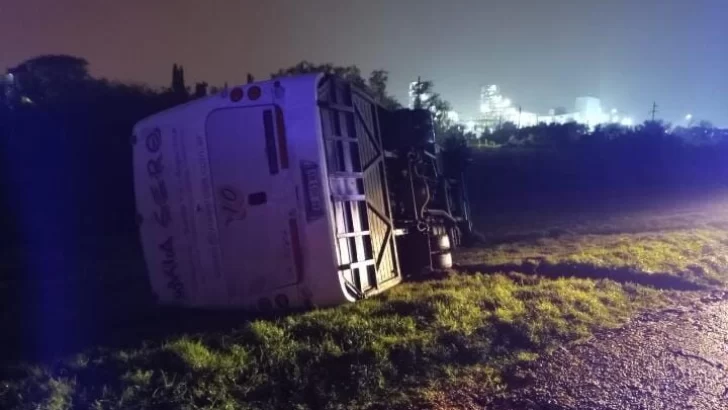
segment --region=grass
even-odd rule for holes
[[[250,322],[242,328],[222,334],[189,335],[154,345],[143,345],[131,350],[98,349],[44,367],[20,366],[12,370],[0,387],[0,408],[98,408],[111,409],[134,408],[244,409],[293,408],[383,408],[427,405],[453,386],[470,386],[486,392],[503,387],[503,372],[511,365],[536,359],[541,353],[589,335],[595,327],[617,326],[640,309],[664,303],[662,295],[656,290],[604,280],[564,279],[552,280],[517,274],[476,275],[454,275],[441,280],[406,284],[375,298],[351,305],[299,314],[274,320]]]
[[[639,311],[673,303],[675,292],[662,291],[672,278],[701,287],[724,286],[728,262],[723,251],[728,243],[728,212],[713,208],[622,214],[616,212],[597,217],[570,213],[561,218],[523,222],[520,228],[514,224],[500,232],[496,226],[486,232],[488,246],[460,251],[456,261],[465,269],[438,279],[403,284],[379,296],[350,305],[246,323],[227,331],[179,335],[160,342],[142,341],[130,348],[96,348],[52,363],[18,365],[0,372],[0,409],[54,409],[347,409],[483,407],[478,398],[509,386],[512,367],[538,359],[557,347],[589,337],[595,329],[619,326]],[[590,279],[577,277],[584,271],[595,273]]]
[[[607,214],[602,218],[590,217],[587,222],[575,215],[571,215],[571,223],[562,221],[552,223],[550,229],[540,225],[537,230],[522,229],[519,233],[510,232],[507,236],[485,238],[493,244],[487,247],[465,249],[458,253],[458,262],[465,267],[470,266],[486,271],[510,270],[549,273],[556,275],[563,273],[597,275],[618,280],[631,280],[659,287],[670,287],[675,284],[692,285],[699,287],[724,286],[728,281],[728,215],[724,209],[709,208],[682,212],[635,214],[616,216]],[[681,282],[665,280],[671,277]]]

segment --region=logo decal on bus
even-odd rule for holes
[[[308,223],[317,220],[324,216],[324,206],[323,191],[321,181],[319,165],[315,162],[309,161],[301,161],[301,170],[302,174],[305,203],[306,216]]]
[[[229,226],[233,221],[245,219],[247,213],[245,206],[244,196],[233,186],[226,185],[219,188],[218,191],[218,196],[220,203],[222,212],[225,216],[225,227]]]

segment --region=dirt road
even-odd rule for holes
[[[723,409],[728,409],[728,293],[716,292],[694,301],[686,306],[642,315],[621,329],[601,332],[590,340],[572,347],[562,348],[549,357],[539,360],[516,372],[509,384],[518,386],[497,399],[485,408],[500,409]]]

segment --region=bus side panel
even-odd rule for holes
[[[179,129],[165,126],[148,126],[135,130],[136,143],[134,149],[134,170],[135,194],[140,234],[152,288],[161,304],[192,305],[196,302],[198,289],[197,276],[197,259],[194,252],[195,235],[190,213],[191,192],[187,183],[189,175],[184,154],[185,141]]]

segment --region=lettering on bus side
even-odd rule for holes
[[[162,262],[162,266],[164,274],[167,278],[167,286],[174,294],[175,299],[180,300],[185,300],[185,292],[184,285],[177,273],[177,268],[178,266],[176,258],[176,253],[174,245],[174,239],[171,235],[167,240],[160,244],[159,248],[162,252],[164,256]]]
[[[325,212],[324,207],[323,191],[321,181],[320,168],[317,162],[303,160],[300,164],[302,176],[305,205],[306,217],[307,221],[310,222],[317,220],[323,217]]]
[[[163,155],[159,152],[161,148],[162,144],[161,132],[159,128],[156,128],[147,135],[145,142],[147,150],[152,156],[147,162],[147,172],[152,182],[150,186],[151,193],[155,203],[158,208],[153,214],[154,218],[161,227],[167,228],[171,222],[171,211],[168,202],[168,193],[164,177],[164,170]]]
[[[157,208],[154,212],[153,216],[157,223],[164,228],[168,228],[172,221],[169,200],[169,193],[164,178],[164,167],[163,156],[160,150],[162,146],[162,137],[160,128],[156,128],[147,135],[145,142],[147,150],[151,157],[148,160],[146,166],[147,172],[150,179],[150,189],[152,197]],[[184,285],[177,272],[178,263],[176,257],[176,251],[174,245],[174,238],[170,235],[165,241],[158,245],[159,251],[163,254],[162,264],[162,270],[167,279],[167,287],[173,292],[175,299],[180,300],[185,299],[185,292]]]

